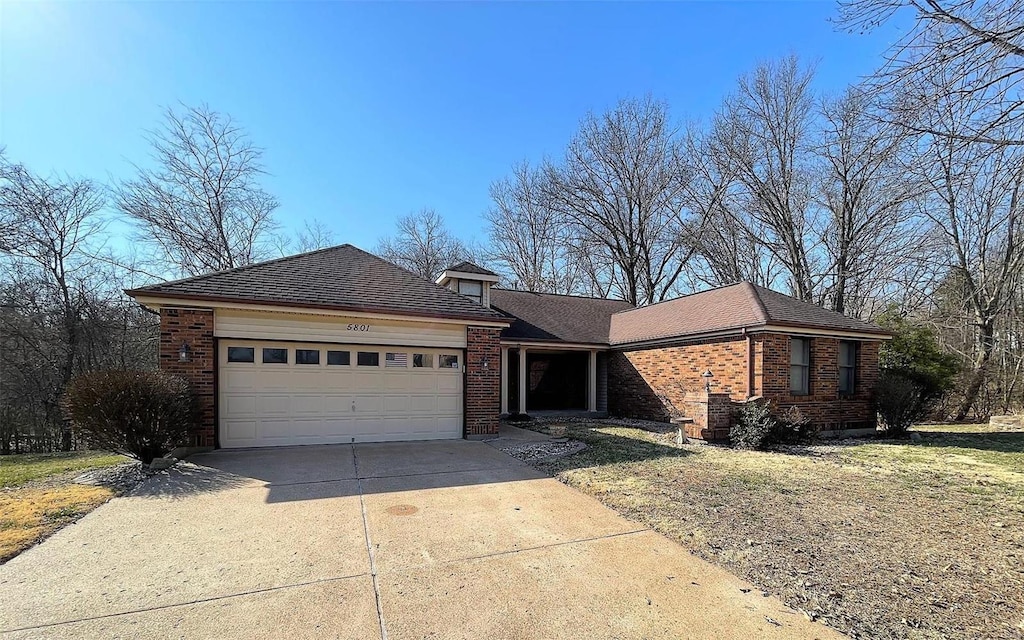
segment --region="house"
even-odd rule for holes
[[[888,336],[882,329],[745,282],[637,309],[622,301],[497,289],[498,275],[467,262],[454,265],[432,283],[354,246],[344,245],[224,271],[131,290],[126,293],[160,315],[160,368],[189,378],[200,398],[201,423],[193,444],[226,448],[495,436],[501,414],[565,411],[664,419],[683,414],[692,420],[690,435],[712,439],[726,437],[733,405],[760,396],[774,400],[780,408],[797,405],[813,420],[829,428],[875,427],[870,393],[877,377],[878,344]]]

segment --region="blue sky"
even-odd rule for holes
[[[670,102],[676,119],[706,119],[740,76],[759,61],[794,53],[818,66],[818,90],[835,92],[875,69],[886,46],[900,35],[893,25],[870,35],[840,33],[828,21],[837,11],[834,1],[811,2],[543,3],[142,2],[0,3],[0,141],[10,158],[40,172],[70,173],[106,182],[131,174],[131,164],[148,161],[142,132],[157,125],[165,105],[205,103],[234,117],[266,151],[266,188],[281,200],[279,218],[287,228],[316,217],[333,228],[339,240],[372,249],[398,217],[427,206],[438,210],[463,239],[486,239],[480,215],[489,205],[488,186],[519,160],[558,156],[587,110],[601,111],[623,97],[649,94]]]

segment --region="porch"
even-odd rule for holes
[[[603,350],[590,347],[523,345],[503,344],[501,350],[501,415],[528,414],[594,416],[607,416],[607,353]]]

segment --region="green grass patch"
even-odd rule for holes
[[[124,456],[94,451],[79,451],[42,454],[25,454],[0,456],[0,488],[10,488],[19,486],[31,481],[38,480],[74,471],[80,471],[117,465],[127,460]]]

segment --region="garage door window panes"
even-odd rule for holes
[[[375,367],[379,366],[379,352],[357,352],[357,366],[371,366]]]
[[[388,367],[407,368],[408,364],[408,353],[392,352],[387,352],[385,359],[385,366]]]
[[[327,362],[328,366],[346,366],[350,365],[350,351],[341,351],[329,350],[327,353]]]
[[[433,368],[433,360],[430,354],[413,354],[413,368]]]
[[[320,351],[315,349],[296,349],[295,354],[296,358],[295,359],[297,365],[319,365],[320,361]]]
[[[458,355],[452,355],[444,354],[439,356],[439,367],[442,369],[455,369],[459,368]]]
[[[255,349],[252,347],[228,347],[228,363],[254,363],[254,353]]]
[[[262,362],[265,364],[288,364],[288,349],[282,348],[263,348],[262,353]]]

